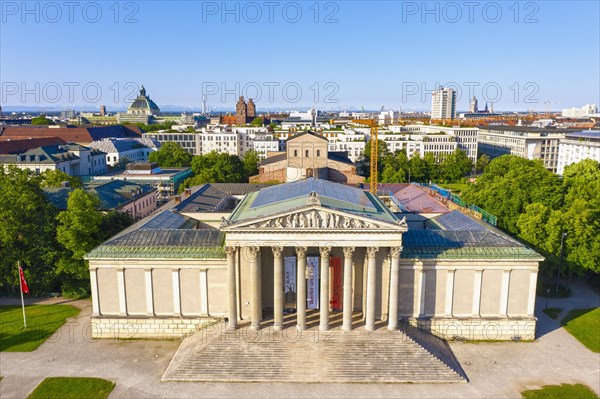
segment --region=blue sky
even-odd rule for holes
[[[412,110],[429,108],[430,96],[426,94],[438,84],[448,84],[460,90],[458,109],[467,109],[469,93],[477,96],[482,108],[486,100],[493,101],[495,110],[546,110],[548,100],[552,110],[600,102],[600,10],[598,1],[481,2],[343,1],[333,2],[297,1],[248,2],[154,1],[111,1],[75,2],[71,9],[62,2],[1,2],[0,55],[1,103],[3,107],[24,105],[98,107],[101,103],[113,108],[127,106],[135,85],[143,84],[159,106],[178,105],[199,108],[203,92],[213,110],[232,107],[239,93],[257,98],[258,109],[280,108],[291,109],[315,106],[322,109],[377,108]]]

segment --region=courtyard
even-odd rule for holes
[[[78,316],[70,320],[34,352],[3,352],[0,356],[0,396],[4,398],[24,398],[46,377],[97,377],[113,381],[116,385],[110,398],[195,397],[375,397],[444,397],[467,398],[494,397],[519,398],[522,391],[550,384],[581,383],[600,393],[600,354],[591,352],[559,325],[559,321],[553,320],[544,314],[545,300],[537,297],[535,314],[538,318],[536,342],[450,342],[449,347],[468,379],[468,383],[437,384],[429,383],[418,384],[330,383],[326,384],[269,382],[239,383],[215,382],[185,382],[163,381],[163,377],[183,340],[135,340],[91,339],[91,303],[86,300],[67,302],[82,309]],[[549,306],[570,309],[600,305],[598,295],[581,282],[572,283],[573,296],[565,299],[551,299]],[[376,330],[373,335],[386,332]]]

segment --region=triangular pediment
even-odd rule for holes
[[[405,219],[398,220],[394,223],[377,220],[367,217],[346,212],[326,208],[319,205],[310,205],[306,207],[248,220],[232,223],[224,219],[220,230],[227,231],[296,231],[363,231],[367,230],[380,231],[394,231],[403,232],[407,230],[407,225]]]

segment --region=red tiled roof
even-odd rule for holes
[[[113,126],[91,127],[43,127],[21,126],[7,126],[2,129],[0,135],[4,140],[8,138],[30,138],[35,139],[42,138],[57,137],[62,139],[67,142],[71,142],[81,144],[88,144],[94,141],[112,137],[120,138],[135,137],[140,138],[142,131],[136,125],[115,125]]]
[[[0,154],[20,154],[32,149],[44,146],[55,145],[62,145],[66,144],[66,141],[59,137],[27,138],[11,138],[0,136]]]

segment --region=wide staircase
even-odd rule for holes
[[[375,332],[366,331],[360,324],[360,315],[357,315],[357,328],[349,332],[342,331],[333,316],[333,328],[327,332],[319,331],[314,323],[307,331],[299,331],[290,323],[282,332],[274,332],[268,321],[260,331],[251,330],[246,324],[235,331],[227,331],[224,323],[215,324],[184,340],[163,376],[163,381],[244,382],[348,383],[455,383],[466,382],[466,378],[447,345],[433,336],[425,337],[427,342],[422,346],[403,331],[388,331],[382,323]]]

